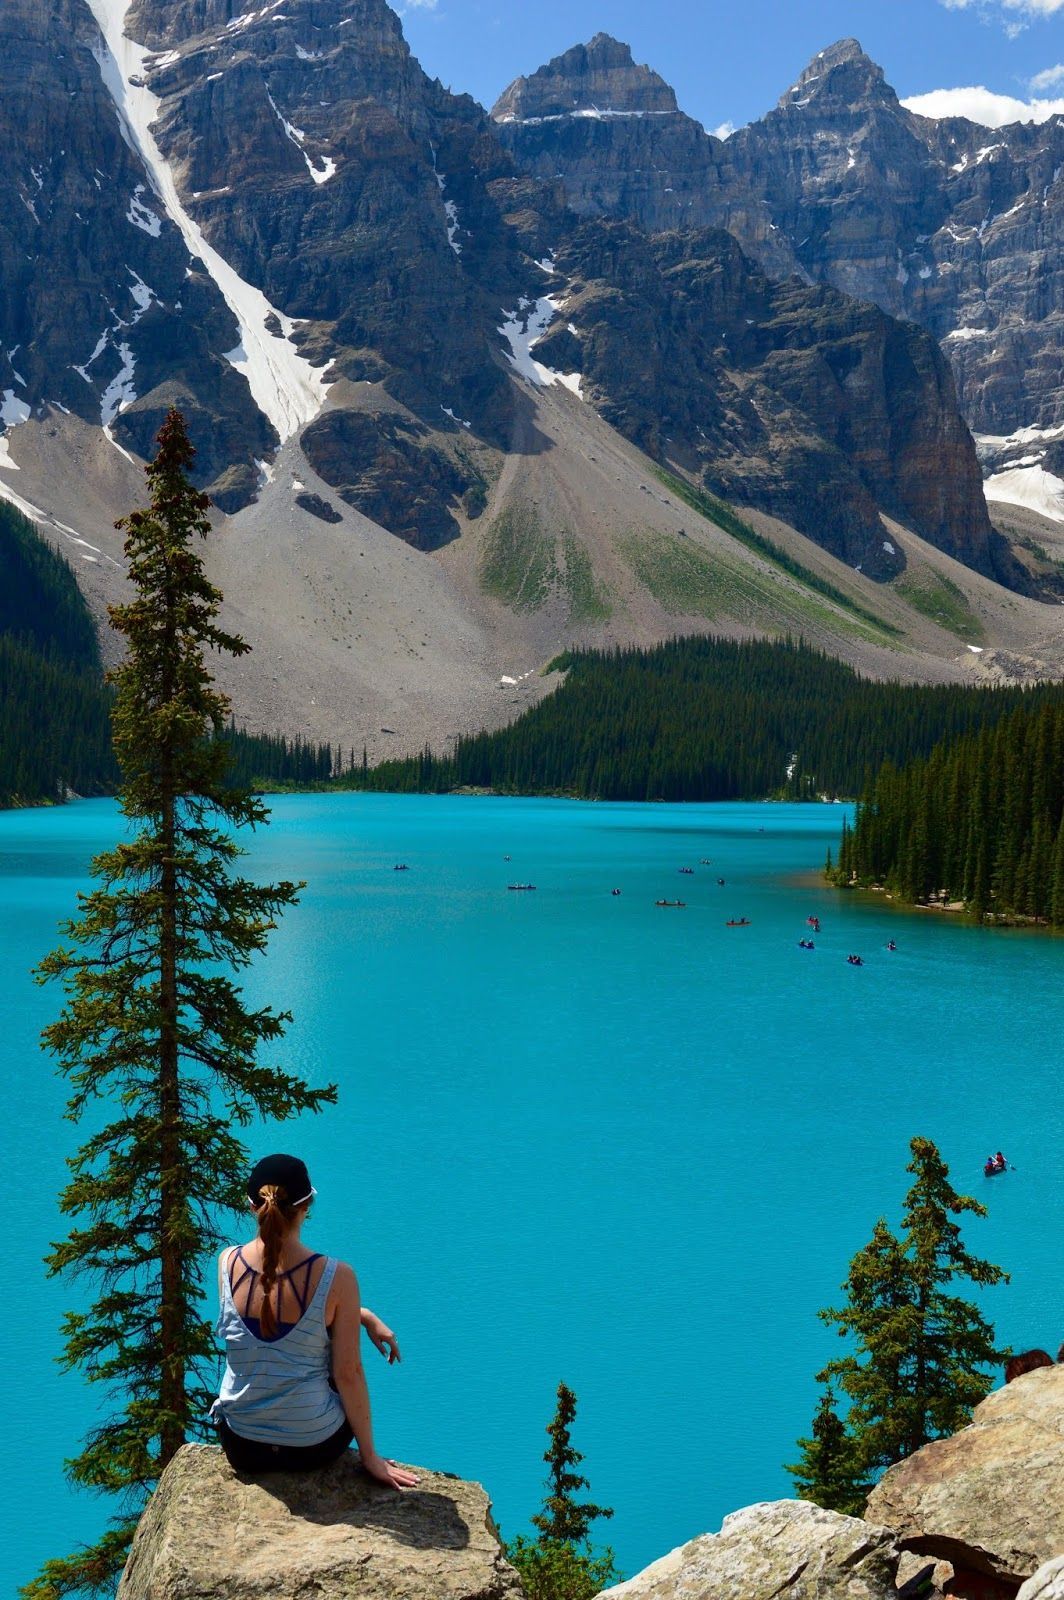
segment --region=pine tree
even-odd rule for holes
[[[588,1540],[591,1522],[600,1518],[612,1518],[614,1511],[576,1500],[575,1494],[590,1487],[589,1480],[574,1470],[584,1458],[572,1445],[571,1432],[576,1413],[576,1395],[561,1381],[558,1386],[556,1411],[547,1429],[551,1442],[543,1457],[549,1468],[548,1491],[542,1512],[532,1517],[532,1521],[545,1539],[580,1544]]]
[[[562,1382],[558,1385],[556,1411],[547,1429],[551,1442],[543,1458],[549,1468],[543,1510],[530,1519],[539,1532],[538,1541],[521,1535],[506,1546],[507,1557],[519,1572],[527,1600],[589,1600],[619,1579],[611,1549],[596,1553],[590,1546],[590,1527],[595,1520],[612,1518],[613,1510],[575,1499],[579,1491],[591,1488],[587,1478],[575,1470],[584,1458],[572,1445],[571,1434],[577,1407],[576,1395]]]
[[[862,1470],[853,1441],[835,1408],[835,1397],[831,1384],[826,1384],[812,1423],[811,1437],[798,1440],[802,1453],[799,1462],[786,1468],[794,1477],[799,1498],[810,1501],[826,1509],[853,1516],[861,1516],[871,1486],[870,1481]]]
[[[969,1421],[973,1407],[989,1392],[992,1380],[986,1369],[1000,1361],[992,1329],[976,1305],[950,1292],[957,1278],[984,1287],[1008,1280],[1001,1268],[974,1256],[963,1245],[955,1215],[986,1215],[982,1204],[953,1190],[945,1163],[932,1141],[915,1137],[910,1144],[913,1182],[906,1197],[900,1239],[880,1219],[867,1246],[853,1258],[845,1285],[846,1305],[821,1312],[821,1317],[854,1343],[854,1351],[829,1363],[821,1377],[836,1382],[851,1403],[846,1421],[860,1471],[873,1474],[916,1451],[932,1439],[950,1434]]]
[[[207,581],[195,543],[208,534],[207,501],[186,476],[194,455],[179,412],[169,412],[149,471],[150,505],[122,522],[133,599],[111,610],[111,624],[125,640],[126,660],[114,673],[113,741],[121,772],[121,806],[136,831],[92,862],[95,886],[64,931],[69,942],[44,960],[38,976],[63,981],[68,1001],[43,1041],[74,1088],[67,1115],[76,1123],[87,1115],[94,1130],[69,1162],[71,1177],[60,1201],[72,1231],[48,1256],[49,1272],[86,1275],[98,1285],[92,1305],[64,1317],[65,1363],[106,1388],[111,1411],[67,1467],[74,1483],[120,1496],[120,1511],[108,1533],[90,1549],[48,1563],[22,1593],[30,1600],[110,1592],[148,1491],[184,1441],[202,1427],[214,1354],[211,1327],[202,1314],[201,1261],[219,1245],[219,1212],[240,1203],[246,1152],[233,1130],[258,1117],[281,1119],[335,1099],[334,1088],[318,1089],[257,1061],[258,1046],[276,1041],[289,1018],[286,1013],[247,1007],[231,975],[263,950],[278,914],[298,897],[293,882],[257,885],[232,871],[241,851],[232,830],[264,823],[269,814],[229,773],[228,702],[215,688],[204,661],[205,649],[241,656],[249,647],[217,626],[221,594]]]
[[[975,1304],[948,1292],[958,1278],[985,1289],[1009,1279],[1000,1267],[973,1255],[962,1242],[959,1224],[953,1218],[966,1214],[985,1218],[987,1209],[972,1197],[959,1194],[949,1181],[949,1170],[933,1141],[917,1137],[911,1143],[912,1159],[906,1170],[913,1176],[903,1215],[905,1247],[912,1276],[915,1312],[911,1355],[912,1429],[903,1453],[910,1454],[930,1439],[952,1434],[969,1421],[973,1409],[989,1392],[992,1381],[986,1369],[1002,1360],[992,1328]]]

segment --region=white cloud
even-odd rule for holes
[[[1064,85],[1064,64],[1059,64],[1039,72],[1029,80],[1028,87],[1036,94],[1059,86]]]
[[[903,99],[902,104],[915,114],[932,118],[962,117],[988,128],[998,128],[1014,122],[1044,122],[1055,116],[1064,116],[1064,99],[1033,99],[1026,101],[991,91],[982,85],[937,90]]]
[[[712,136],[721,140],[727,140],[736,130],[736,126],[733,121],[728,120],[713,128],[705,130]]]
[[[416,10],[435,10],[438,4],[438,0],[402,0],[402,4],[399,9],[403,11]],[[1060,1],[1064,4],[1064,0]]]
[[[1008,36],[1013,39],[1026,28],[1032,20],[1048,18],[1064,9],[1064,0],[939,0],[947,9],[964,10],[973,10],[987,17],[998,16]]]

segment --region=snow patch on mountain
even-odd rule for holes
[[[111,380],[101,397],[101,425],[107,429],[119,413],[138,398],[133,380],[135,372],[135,359],[128,344],[120,341],[117,348],[121,364],[119,371]]]
[[[304,130],[297,128],[282,115],[268,87],[266,93],[270,105],[283,128],[287,138],[299,149],[301,155],[314,182],[320,184],[328,181],[336,172],[336,162],[330,158],[318,157],[323,165],[316,167],[304,147],[307,135]]]
[[[1056,425],[1048,428],[1030,427],[1018,430],[1007,436],[981,435],[974,435],[975,442],[983,451],[1003,451],[1011,448],[1042,442],[1048,442],[1064,438],[1064,425]]]
[[[328,386],[322,369],[313,367],[297,350],[291,338],[297,322],[274,308],[263,293],[243,279],[208,242],[181,202],[173,173],[152,136],[151,128],[158,115],[159,100],[144,84],[145,59],[150,53],[130,39],[122,31],[131,0],[87,0],[103,38],[95,54],[103,81],[114,101],[126,140],[143,161],[164,211],[181,232],[191,256],[202,261],[240,325],[241,340],[227,358],[246,378],[254,400],[284,440],[304,427],[321,409]],[[232,21],[242,26],[277,9],[275,4]],[[281,334],[272,334],[265,324],[275,318]]]
[[[542,339],[561,306],[559,298],[555,296],[546,296],[535,301],[523,296],[514,312],[503,311],[504,321],[498,330],[509,342],[511,354],[508,358],[517,373],[539,388],[561,383],[582,400],[581,374],[576,373],[564,374],[553,370],[536,361],[532,354],[533,347]]]
[[[460,227],[457,205],[453,200],[445,198],[446,176],[438,172],[436,148],[430,145],[433,172],[440,192],[446,218],[446,227],[449,245],[454,253],[460,257],[463,248],[456,237]]]
[[[1015,465],[992,475],[983,484],[986,501],[1021,506],[1034,511],[1056,522],[1064,524],[1064,480],[1047,471],[1040,465]]]
[[[161,219],[140,198],[145,192],[144,185],[137,185],[131,198],[127,218],[130,223],[153,237],[159,237],[161,233]]]
[[[11,504],[32,522],[43,525],[58,532],[64,540],[75,546],[75,552],[83,560],[92,564],[105,562],[121,571],[121,564],[82,537],[75,529],[57,519],[14,491],[7,482],[0,478],[0,498]],[[19,470],[14,462],[8,462],[10,469]],[[0,452],[0,464],[2,464],[2,452]]]
[[[29,405],[18,399],[10,388],[3,391],[3,398],[0,404],[0,417],[6,428],[20,425],[28,420],[31,414]]]
[[[27,421],[30,416],[30,407],[15,396],[13,389],[4,389],[0,403],[0,418],[6,430],[16,427]],[[11,471],[21,470],[10,454],[6,432],[0,436],[0,469]]]
[[[512,113],[508,113],[495,119],[501,123],[511,123],[520,120],[523,126],[537,126],[575,119],[605,120],[610,119],[640,119],[648,117],[671,116],[674,112],[666,110],[626,110],[592,105],[546,116],[518,118]]]

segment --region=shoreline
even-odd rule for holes
[[[833,889],[842,894],[851,894],[892,911],[904,914],[921,913],[954,918],[966,925],[991,931],[1019,931],[1045,934],[1059,937],[1064,935],[1064,928],[1055,927],[1046,920],[1014,914],[985,913],[981,916],[972,913],[963,901],[940,901],[908,902],[887,891],[883,885],[833,883],[820,874],[822,886]]]

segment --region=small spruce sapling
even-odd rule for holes
[[[540,1535],[534,1540],[522,1534],[506,1546],[506,1555],[520,1575],[527,1600],[589,1600],[620,1579],[611,1548],[596,1552],[589,1543],[592,1522],[613,1517],[613,1510],[575,1499],[579,1492],[590,1488],[589,1480],[576,1470],[584,1456],[572,1446],[571,1431],[576,1415],[577,1399],[564,1382],[558,1386],[556,1411],[547,1429],[551,1442],[543,1457],[549,1468],[543,1509],[531,1518]]]
[[[794,1476],[798,1497],[827,1509],[853,1516],[861,1516],[871,1485],[860,1465],[854,1444],[835,1406],[835,1396],[831,1384],[826,1384],[812,1423],[811,1436],[797,1441],[802,1453],[798,1462],[785,1468]]]

